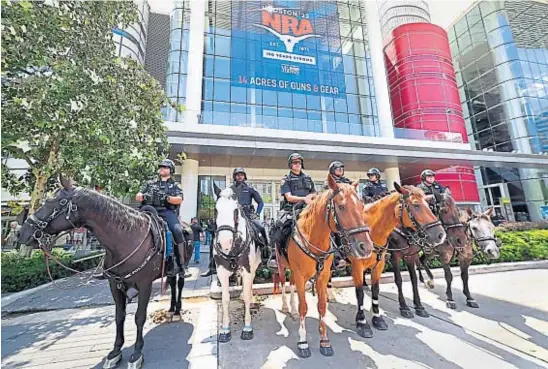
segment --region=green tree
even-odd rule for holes
[[[117,27],[124,27],[137,20],[137,8],[132,2],[56,1],[43,2],[25,1],[11,2],[2,0],[2,155],[26,160],[30,170],[25,176],[17,177],[2,163],[2,186],[15,195],[23,191],[31,193],[31,213],[38,207],[53,179],[59,172],[69,175],[82,185],[98,184],[113,194],[122,195],[138,189],[139,184],[153,172],[155,163],[167,148],[167,140],[160,108],[169,103],[159,83],[134,60],[115,57],[112,30]]]

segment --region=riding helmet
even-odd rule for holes
[[[301,166],[303,170],[304,168],[304,160],[301,154],[297,153],[292,153],[288,158],[288,166],[291,170],[291,165],[292,161],[299,159],[301,160]]]
[[[379,178],[381,177],[381,173],[379,169],[375,168],[370,168],[368,172],[367,173],[368,177],[370,175],[375,175]]]
[[[421,172],[421,180],[424,181],[427,175],[428,176],[435,176],[436,174],[433,170],[427,169],[426,169]]]
[[[233,174],[233,180],[236,181],[235,177],[236,177],[237,174],[240,173],[244,174],[244,180],[247,180],[247,175],[245,169],[241,167],[238,167],[234,169]]]
[[[333,161],[329,166],[329,173],[332,175],[334,175],[335,170],[341,168],[343,169],[343,173],[344,171],[344,165],[342,162],[338,161]]]
[[[164,159],[158,164],[158,168],[162,167],[166,167],[170,168],[170,172],[172,175],[175,171],[175,165],[173,161],[169,159]]]

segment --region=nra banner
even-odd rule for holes
[[[293,1],[277,2],[239,1],[232,4],[231,77],[231,85],[271,90],[320,95],[338,98],[344,98],[346,94],[337,8],[335,3],[323,1]]]

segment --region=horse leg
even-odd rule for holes
[[[229,310],[230,295],[229,292],[229,278],[232,273],[224,268],[218,268],[217,274],[221,284],[222,296],[223,320],[218,339],[219,342],[224,343],[230,341],[231,337],[230,325]]]
[[[136,342],[135,340],[134,351],[129,360],[128,365],[128,369],[138,369],[142,367],[144,359],[142,352],[144,346],[143,329],[146,320],[147,312],[147,308],[149,301],[151,293],[152,287],[152,283],[143,286],[139,286],[138,307],[135,316],[135,321],[137,329]]]
[[[176,292],[176,285],[177,279],[176,275],[171,276],[167,277],[170,288],[171,297],[170,308],[168,311],[168,317],[172,320],[175,312],[177,296]]]
[[[326,291],[327,297],[327,301],[330,302],[335,302],[336,300],[335,296],[333,293],[331,282],[332,278],[332,274],[330,272],[330,274],[327,286],[327,293]]]
[[[419,261],[417,255],[413,255],[410,261],[405,260],[408,267],[409,272],[413,290],[413,299],[415,311],[417,315],[424,318],[429,317],[429,315],[423,306],[421,301],[419,292],[417,275],[415,270],[415,266]]]
[[[451,287],[451,282],[452,284],[453,277],[451,272],[449,263],[445,264],[444,262],[443,267],[446,281],[447,285],[446,290],[446,298],[447,296],[446,306],[451,309],[456,309],[456,304],[453,299]]]
[[[252,295],[252,284],[253,280],[252,278],[252,274],[244,270],[242,274],[243,274],[243,297],[245,308],[244,322],[244,326],[241,335],[241,340],[251,340],[253,337],[253,330],[251,324],[251,318],[250,307]]]
[[[435,285],[434,282],[434,278],[432,273],[427,263],[429,259],[430,258],[423,254],[420,258],[420,264],[424,267],[425,271],[428,276],[429,280],[425,283],[425,286],[429,289],[433,289]],[[420,266],[419,267],[419,273],[421,280],[422,283],[424,283],[424,279],[422,277]]]
[[[327,269],[327,274],[324,269],[324,272],[319,277],[316,282],[316,289],[318,293],[318,301],[319,323],[320,347],[320,353],[325,356],[333,356],[334,352],[327,334],[327,326],[325,321],[325,317],[327,308],[327,284],[330,277],[331,273],[329,269]]]
[[[400,313],[402,317],[407,318],[413,318],[414,316],[413,312],[408,307],[403,294],[402,287],[402,279],[400,267],[401,253],[399,252],[394,252],[391,256],[391,262],[393,267],[393,271],[395,280],[398,290],[398,298],[400,306]]]
[[[182,291],[184,287],[185,282],[184,277],[184,271],[183,273],[179,273],[178,277],[177,290],[177,298],[175,306],[175,315],[179,316],[179,318],[181,318],[182,298]]]
[[[299,301],[299,307],[298,305],[300,322],[299,329],[299,340],[297,344],[298,351],[298,355],[303,358],[307,358],[311,356],[311,354],[307,340],[306,335],[305,321],[307,312],[306,292],[305,289],[306,281],[303,276],[292,271],[292,277],[294,274],[294,280],[298,295]]]
[[[357,301],[357,305],[358,309],[356,316],[356,326],[357,332],[360,336],[365,338],[369,338],[373,337],[373,332],[369,324],[366,319],[364,311],[364,292],[366,288],[364,284],[364,271],[359,264],[355,263],[352,267],[352,275],[354,282]]]
[[[290,277],[290,301],[291,311],[290,313],[293,320],[297,320],[299,316],[295,295],[296,290],[295,281],[295,280],[292,274]]]
[[[472,260],[464,257],[459,254],[459,263],[461,271],[461,276],[463,284],[463,293],[465,294],[467,301],[467,306],[474,308],[479,308],[479,306],[473,298],[470,293],[469,288],[469,267]]]
[[[389,328],[380,313],[379,302],[380,284],[380,280],[382,273],[384,269],[385,261],[384,255],[382,255],[382,259],[378,263],[376,267],[372,270],[371,274],[372,278],[371,283],[372,309],[373,314],[372,323],[373,327],[379,330],[386,330]]]
[[[109,283],[112,295],[115,301],[116,337],[113,350],[108,354],[103,365],[103,369],[109,369],[117,367],[122,359],[122,354],[121,350],[124,344],[124,325],[126,314],[126,307],[127,301],[123,292],[116,287],[116,283],[111,279]]]
[[[282,312],[286,314],[290,311],[288,306],[286,292],[285,288],[286,280],[285,270],[283,266],[281,266],[281,262],[280,260],[279,269],[279,282],[281,290],[282,300]]]

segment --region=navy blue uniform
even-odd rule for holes
[[[441,200],[441,195],[445,192],[445,187],[438,183],[439,182],[434,181],[432,185],[426,183],[423,181],[416,186],[421,189],[427,195],[434,195],[435,200],[429,202],[429,206],[432,211],[435,215],[439,216],[439,208],[438,204]]]
[[[303,172],[296,176],[293,172],[291,172],[282,178],[281,187],[281,194],[283,198],[281,208],[284,210],[291,210],[293,205],[285,199],[285,194],[290,193],[294,196],[305,197],[310,194],[315,193],[316,191],[313,180],[310,176]]]
[[[352,181],[346,177],[343,176],[339,177],[332,175],[334,176],[332,176],[336,183],[351,184],[352,184]],[[329,186],[326,181],[324,184],[323,188],[324,190],[328,190],[329,188]]]
[[[234,183],[231,187],[235,194],[238,199],[239,204],[241,205],[244,212],[247,218],[253,218],[252,214],[255,214],[255,209],[252,203],[254,199],[257,204],[257,210],[256,212],[258,216],[264,207],[264,203],[261,196],[258,191],[251,186],[244,182],[240,183]]]
[[[180,185],[171,178],[166,181],[160,179],[148,181],[142,186],[140,191],[144,196],[143,204],[151,205],[156,209],[159,215],[167,224],[173,235],[174,241],[178,244],[185,242],[182,230],[177,217],[178,205],[168,203],[167,197],[179,197],[183,198],[183,193]]]
[[[367,203],[375,201],[379,198],[383,197],[389,194],[388,186],[380,181],[375,182],[367,181],[362,191],[362,202]]]

